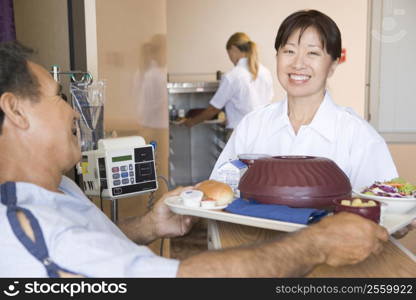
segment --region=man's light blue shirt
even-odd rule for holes
[[[17,205],[31,211],[37,219],[41,227],[51,259],[60,266],[73,272],[90,277],[176,277],[179,261],[158,256],[145,246],[139,246],[130,240],[88,199],[74,182],[67,177],[63,177],[59,188],[64,194],[52,192],[30,183],[17,182]],[[0,244],[0,277],[42,277],[47,276],[44,266],[29,253],[15,236],[6,217],[6,206],[0,203],[0,231],[1,235]]]

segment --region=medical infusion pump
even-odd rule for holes
[[[104,198],[112,198],[114,199],[128,197],[147,192],[151,192],[157,190],[158,186],[155,165],[155,160],[154,149],[152,145],[146,144],[144,139],[139,136],[128,136],[130,137],[111,138],[98,140],[98,150],[87,151],[83,152],[80,164],[80,170],[85,194],[91,196],[98,196]]]

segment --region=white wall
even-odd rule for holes
[[[230,35],[237,31],[244,31],[259,45],[260,61],[275,74],[275,59],[274,40],[279,26],[285,17],[294,12],[301,9],[317,9],[329,15],[338,25],[341,31],[343,39],[343,47],[347,48],[347,62],[340,66],[328,84],[337,104],[353,107],[357,113],[363,116],[365,108],[366,57],[367,41],[367,0],[336,1],[330,0],[293,0],[289,1],[275,0],[178,0],[169,0],[167,3],[168,73],[214,73],[218,70],[226,71],[233,67],[225,52],[225,44]],[[274,75],[276,96],[274,100],[280,100],[285,94]]]
[[[106,131],[116,130],[119,136],[134,135],[141,135],[147,143],[153,140],[157,142],[156,161],[156,173],[161,176],[168,177],[168,118],[166,62],[166,0],[85,0],[87,47],[87,61],[88,67],[95,75],[96,79],[107,81],[105,112],[104,121]],[[126,198],[119,202],[119,218],[144,214],[149,195],[145,193],[139,196]],[[155,195],[156,200],[167,190],[166,185],[160,181],[158,190]],[[164,244],[164,254],[169,255],[168,248],[169,244],[166,240]],[[160,244],[154,242],[152,249],[159,252]]]
[[[367,42],[369,4],[367,0],[351,0],[347,1],[333,0],[294,0],[288,1],[274,0],[167,0],[167,7],[168,73],[213,73],[217,70],[226,71],[233,67],[229,61],[225,49],[225,44],[229,36],[236,31],[243,31],[249,34],[254,41],[258,43],[261,61],[275,74],[275,59],[274,40],[279,26],[285,17],[299,9],[317,9],[329,15],[339,26],[343,40],[343,47],[347,49],[347,62],[340,65],[329,83],[329,88],[337,103],[341,105],[353,107],[358,114],[363,116],[366,111],[366,65],[369,61],[366,57],[368,44]],[[389,146],[400,175],[411,182],[416,182],[415,163],[413,158],[416,148],[414,144],[390,144]],[[275,76],[276,100],[280,100],[284,94]],[[192,76],[198,80],[202,76]]]

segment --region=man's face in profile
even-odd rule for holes
[[[37,79],[39,83],[39,95],[37,101],[27,100],[23,102],[27,109],[29,122],[30,126],[26,132],[29,136],[29,140],[33,143],[33,147],[34,151],[40,151],[45,157],[44,163],[49,163],[60,168],[62,172],[68,171],[80,160],[80,147],[76,133],[76,120],[80,117],[61,96],[61,87],[44,68],[39,65],[29,61],[28,64],[30,70]]]

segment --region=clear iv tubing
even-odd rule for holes
[[[85,82],[86,85],[90,85],[93,81],[93,77],[91,73],[87,71],[60,71],[59,66],[53,64],[51,72],[50,70],[50,72],[52,75],[55,81],[59,82],[59,75],[70,75],[71,80],[76,83],[80,83]],[[76,97],[72,92],[72,90],[71,89],[71,93],[74,98],[79,111],[82,118],[89,130],[94,130],[94,129],[90,127],[83,113],[79,103]],[[77,74],[82,74],[81,80],[77,80],[76,77]]]
[[[83,113],[82,114],[82,109],[79,103],[79,102],[76,97],[73,93],[71,89],[71,95],[72,93],[75,100],[74,102],[76,103],[78,110],[79,111],[82,118],[84,122],[88,128],[89,130],[93,130],[95,129],[91,128],[90,127]]]

